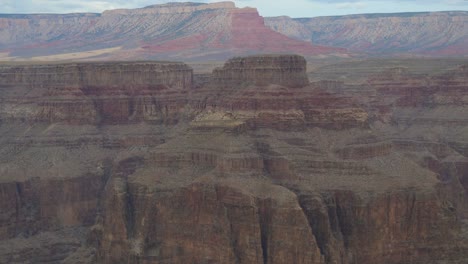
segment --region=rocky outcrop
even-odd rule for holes
[[[234,58],[226,62],[223,68],[214,69],[213,78],[218,86],[254,85],[261,86],[272,84],[276,84],[288,87],[303,87],[309,84],[306,72],[306,62],[303,57],[295,55],[273,55],[267,56],[264,55],[260,56],[255,56]]]
[[[306,74],[306,63],[303,57],[295,55],[258,55],[231,59],[221,68],[214,69],[210,82],[198,90],[199,94],[208,95],[194,102],[203,101],[207,110],[198,115],[192,122],[192,126],[199,128],[208,127],[223,127],[233,129],[255,129],[263,127],[272,127],[283,130],[303,130],[310,126],[327,127],[336,129],[348,127],[365,127],[368,119],[368,114],[355,103],[354,99],[324,92],[320,85],[309,83]]]
[[[468,31],[464,26],[468,19],[468,13],[463,11],[455,12],[408,13],[382,14],[371,14],[293,19],[288,17],[275,17],[266,19],[266,24],[276,31],[299,40],[311,41],[316,44],[345,47],[352,51],[374,54],[391,54],[396,55],[405,53],[444,56],[465,56],[468,52]]]
[[[284,263],[342,264],[373,263],[400,264],[413,262],[462,264],[468,257],[468,175],[466,120],[466,66],[461,66],[441,74],[417,75],[398,67],[369,77],[361,84],[332,81],[307,82],[303,57],[295,56],[268,56],[235,58],[196,85],[192,83],[192,71],[185,64],[144,62],[2,66],[0,88],[0,263],[21,263],[32,261],[71,263]],[[50,118],[41,118],[45,104],[49,106]],[[251,83],[239,83],[243,78]],[[145,114],[154,110],[155,116]]]

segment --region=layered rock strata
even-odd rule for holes
[[[260,86],[264,86],[270,84],[276,84],[288,87],[304,87],[309,83],[306,72],[306,62],[303,57],[295,55],[273,55],[269,56],[261,56],[241,57],[228,60],[223,68],[214,69],[213,75],[214,81],[221,86],[226,84],[231,86],[240,85],[247,85],[251,84]]]
[[[182,63],[130,62],[123,63],[103,63],[9,66],[0,67],[0,83],[2,107],[0,109],[0,118],[5,121],[22,119],[34,122],[38,121],[89,124],[149,121],[161,122],[176,118],[173,110],[184,106],[175,104],[177,98],[190,90],[192,86],[192,69]],[[160,100],[164,97],[165,103]]]
[[[0,263],[22,263],[34,261],[54,263],[348,263],[443,263],[462,264],[468,257],[468,147],[466,111],[466,65],[439,75],[413,75],[398,69],[369,77],[365,83],[358,84],[330,81],[307,83],[303,58],[296,56],[258,56],[233,59],[198,86],[193,84],[191,68],[179,63],[124,63],[6,66],[1,69],[0,124]],[[41,117],[45,105],[49,105],[49,118]],[[250,84],[238,83],[242,79],[248,80]],[[144,114],[154,110],[154,115]]]
[[[88,63],[36,65],[4,66],[0,67],[0,81],[3,86],[28,86],[33,88],[40,87],[54,88],[73,87],[77,87],[83,89],[97,87],[113,87],[139,90],[143,87],[149,87],[153,88],[159,86],[177,87],[185,89],[190,89],[192,82],[192,71],[186,64],[171,62],[123,62],[119,63],[111,62],[96,62],[94,63]]]

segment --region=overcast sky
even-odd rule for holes
[[[238,7],[243,7],[248,6],[257,8],[262,16],[274,16],[287,15],[293,17],[307,17],[365,13],[413,12],[418,11],[468,10],[468,0],[236,0],[235,2]],[[188,2],[176,0],[172,1],[150,0],[0,0],[0,13],[61,13],[84,12],[101,12],[105,10],[120,8],[137,8],[155,4],[171,2]],[[194,2],[218,2],[210,0],[191,1]]]

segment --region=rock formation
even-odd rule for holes
[[[258,56],[242,57],[231,59],[225,64],[223,68],[215,69],[213,73],[213,77],[218,86],[226,85],[235,86],[252,84],[261,86],[271,84],[276,84],[288,87],[304,87],[309,83],[306,71],[306,62],[303,57],[295,55],[271,55],[269,56]]]
[[[464,263],[468,257],[468,194],[467,81],[466,65],[435,75],[418,75],[396,69],[370,76],[361,84],[330,81],[305,83],[303,58],[293,55],[273,56],[269,55],[232,59],[221,69],[215,70],[205,84],[194,86],[191,68],[181,63],[131,62],[1,66],[0,72],[0,263],[23,263],[33,260],[48,263],[340,263],[346,264],[365,263]],[[250,84],[238,83],[245,78]]]

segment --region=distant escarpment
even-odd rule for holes
[[[0,263],[25,263],[37,261],[49,263],[288,263],[333,264],[383,263],[390,264],[423,263],[463,264],[468,257],[468,118],[468,79],[466,64],[432,75],[410,73],[403,68],[392,68],[369,76],[361,83],[332,80],[308,82],[304,58],[296,55],[266,55],[232,59],[201,81],[184,63],[160,62],[71,63],[65,64],[0,66],[0,259]]]
[[[233,2],[209,3],[173,3],[149,6],[144,8],[108,10],[100,14],[60,14],[0,15],[0,60],[22,60],[26,59],[41,60],[109,60],[164,59],[169,58],[181,60],[226,59],[231,56],[258,53],[298,53],[304,55],[346,54],[345,49],[314,45],[308,42],[289,38],[265,26],[264,21],[255,8],[236,8]]]
[[[468,22],[468,12],[458,11],[454,12],[399,13],[389,14],[370,14],[308,18],[300,18],[278,17],[266,18],[266,24],[274,30],[293,38],[312,42],[316,44],[344,47],[355,52],[362,52],[372,55],[383,55],[416,54],[428,56],[466,56],[468,52],[468,30],[465,26]]]
[[[297,18],[281,17],[263,18],[254,7],[237,8],[233,2],[221,2],[219,3],[174,3],[147,6],[143,8],[107,10],[101,13],[49,14],[0,14],[0,60],[50,60],[54,61],[83,60],[115,60],[168,59],[201,61],[206,60],[223,60],[235,56],[243,56],[258,53],[295,53],[310,57],[333,57],[397,55],[452,56],[466,56],[468,43],[466,25],[468,15],[465,11],[451,12],[375,14],[309,18]]]

